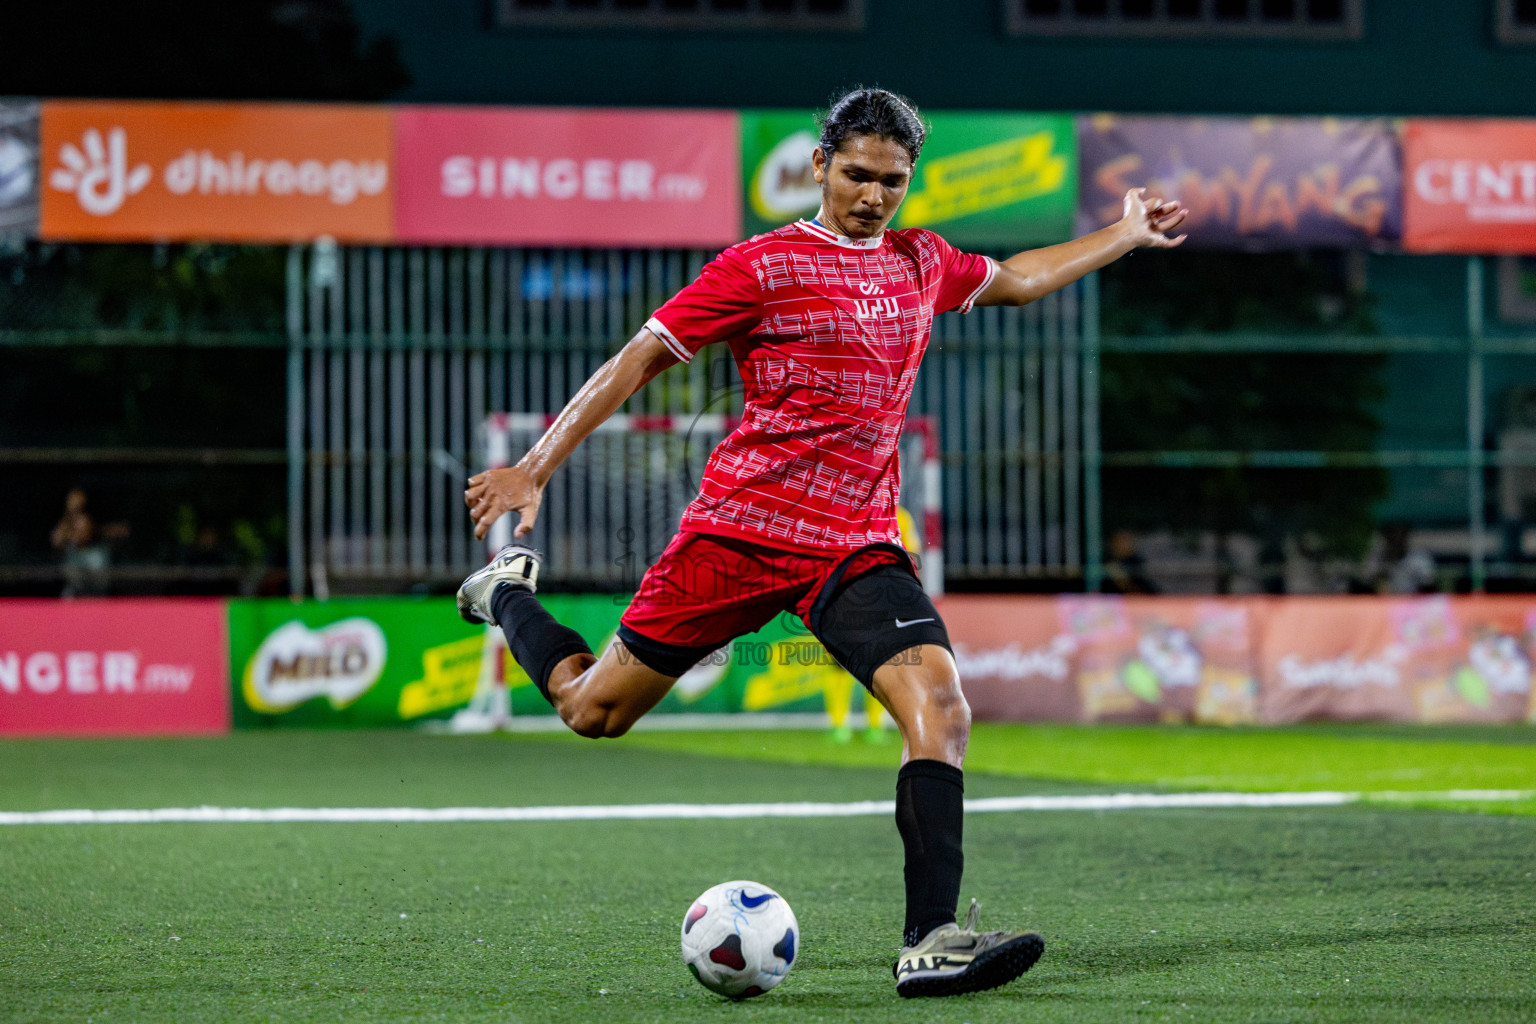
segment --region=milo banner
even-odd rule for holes
[[[1432,723],[1536,721],[1531,662],[1536,655],[1536,600],[1514,597],[1314,598],[1032,597],[951,595],[942,604],[965,691],[978,720],[1120,721],[1281,724],[1309,720],[1365,720]]]
[[[1102,114],[1079,118],[1082,183],[1079,231],[1090,231],[1120,219],[1125,191],[1144,186],[1157,196],[1180,200],[1189,210],[1188,245],[1214,249],[1276,249],[1302,247],[1354,247],[1395,242],[1402,234],[1402,163],[1397,135],[1389,120],[1348,118],[1125,116]]]
[[[407,723],[449,715],[469,703],[482,672],[483,629],[461,621],[451,599],[355,599],[296,605],[288,600],[231,600],[229,608],[230,663],[235,727],[270,724],[373,726]]]
[[[832,659],[796,616],[784,613],[754,634],[739,638],[685,673],[651,715],[674,713],[827,713],[839,725],[852,709],[864,709],[862,687]],[[627,600],[610,597],[553,595],[540,600],[563,623],[577,629],[597,652],[611,644]],[[503,656],[501,678],[509,689],[513,718],[554,713],[513,658]]]
[[[506,650],[500,630],[468,625],[459,618],[452,599],[384,599],[295,604],[285,600],[237,600],[230,603],[230,647],[235,727],[278,725],[388,726],[475,716],[551,716],[554,712]],[[739,639],[683,676],[653,713],[828,712],[836,723],[863,705],[863,689],[834,662],[794,616],[782,616],[757,633]],[[539,598],[558,620],[580,632],[596,652],[610,645],[628,597],[556,594]]]
[[[893,226],[900,228],[928,227],[958,246],[1007,249],[1055,243],[1070,238],[1078,189],[1076,147],[1072,118],[1056,115],[997,113],[940,113],[931,115],[932,127],[916,168],[914,181]],[[812,111],[744,111],[741,120],[745,234],[756,234],[816,213],[820,200],[810,158],[818,142]]]

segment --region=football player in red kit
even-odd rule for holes
[[[946,995],[996,987],[1026,972],[1044,951],[1042,937],[1031,932],[978,932],[974,900],[963,927],[955,921],[962,869],[963,763],[971,723],[944,625],[898,539],[898,440],[935,314],[982,305],[1025,305],[1142,246],[1172,247],[1183,239],[1167,235],[1186,218],[1180,204],[1129,192],[1120,222],[1073,241],[997,260],[958,251],[930,230],[888,228],[910,185],[927,129],[910,102],[882,89],[859,89],[839,99],[824,118],[812,164],[823,195],[818,215],[732,246],[659,310],[633,339],[586,382],[543,436],[516,465],[471,477],[465,499],[481,539],[502,514],[518,513],[517,538],[532,530],[547,481],[584,438],[657,374],[717,341],[729,345],[744,386],[742,422],[714,450],[676,536],[644,577],[610,647],[597,658],[578,634],[558,624],[534,597],[540,556],[514,543],[465,581],[457,600],[466,619],[500,624],[513,655],[572,730],[588,737],[620,737],[665,695],[678,677],[708,654],[790,609],[893,716],[905,744],[897,781],[896,820],[905,849],[906,923],[895,979],[902,996]]]

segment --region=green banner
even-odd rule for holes
[[[376,598],[295,604],[286,600],[233,600],[228,608],[234,720],[236,728],[275,724],[359,726],[395,725],[448,715],[469,703],[481,678],[485,629],[460,620],[452,599],[402,599]]]
[[[1073,119],[1063,115],[983,113],[938,113],[930,116],[932,128],[917,166],[915,180],[893,226],[930,228],[957,246],[977,248],[1021,248],[1055,243],[1071,238],[1078,188],[1077,146]],[[742,111],[745,234],[756,234],[817,212],[820,192],[811,170],[811,153],[816,145],[814,114],[809,111]]]
[[[864,689],[836,663],[796,616],[782,613],[756,633],[739,638],[685,674],[650,714],[663,715],[670,713],[827,712],[839,726],[850,711],[864,708]],[[580,632],[594,650],[604,650],[611,643],[628,599],[594,595],[551,595],[540,599],[558,620]],[[528,677],[510,657],[505,657],[503,680],[509,688],[513,717],[553,714]]]
[[[405,725],[448,718],[497,685],[508,687],[513,717],[554,714],[525,673],[507,653],[499,630],[464,624],[452,600],[374,598],[295,604],[286,600],[233,600],[228,607],[234,724],[238,728],[280,725],[367,727]],[[785,614],[750,636],[741,638],[685,675],[652,713],[828,712],[838,724],[851,710],[864,708],[864,690],[829,657],[796,617]],[[628,596],[541,594],[540,600],[558,620],[581,633],[595,651],[605,650],[612,640]]]

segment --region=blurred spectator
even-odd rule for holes
[[[1413,547],[1408,525],[1400,522],[1383,524],[1380,534],[1367,560],[1368,571],[1378,593],[1407,594],[1434,592],[1438,589],[1435,558],[1429,552]]]
[[[178,511],[178,539],[177,562],[188,570],[186,577],[177,587],[181,593],[197,596],[215,596],[229,593],[234,589],[239,575],[237,554],[225,545],[218,529],[210,523],[197,523],[191,506],[182,506]]]
[[[66,495],[64,515],[51,532],[50,540],[53,547],[62,551],[64,584],[61,597],[100,596],[107,592],[109,559],[108,549],[98,536],[94,519],[87,510],[87,495],[82,488],[73,488]]]
[[[1107,556],[1104,566],[1103,592],[1125,594],[1156,594],[1159,588],[1146,576],[1144,560],[1138,551],[1134,534],[1127,529],[1118,529],[1111,534],[1107,548]]]

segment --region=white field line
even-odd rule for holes
[[[841,803],[656,804],[507,807],[237,808],[216,807],[0,812],[0,826],[106,824],[215,823],[392,823],[515,822],[780,818],[820,818],[894,815],[893,801],[860,801]],[[984,798],[965,801],[969,813],[1244,808],[1318,807],[1378,801],[1510,801],[1536,798],[1536,790],[1456,790],[1436,792],[1340,792],[1238,793],[1228,792],[1152,793]]]

